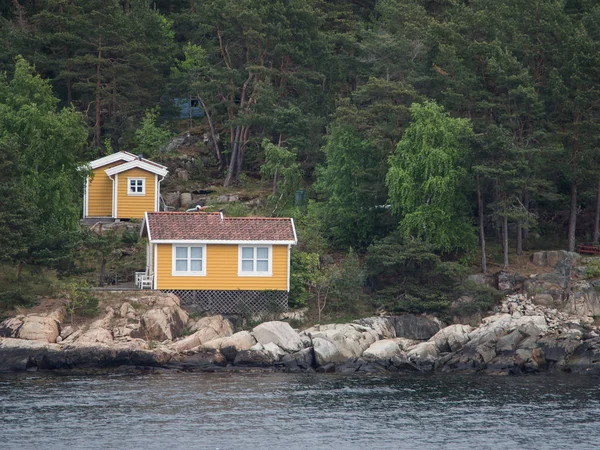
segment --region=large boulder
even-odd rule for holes
[[[160,341],[169,340],[174,340],[181,332],[184,328],[188,320],[188,314],[177,305],[173,306],[166,306],[162,308],[151,309],[142,314],[141,319],[141,324],[144,336],[147,340],[156,340]]]
[[[390,359],[397,355],[401,355],[402,351],[398,343],[399,337],[394,339],[385,339],[378,341],[374,342],[369,348],[364,351],[362,357],[367,360],[383,360]]]
[[[342,358],[347,360],[359,358],[368,347],[373,343],[378,340],[378,333],[373,329],[356,324],[333,324],[313,327],[305,332],[311,336],[315,350],[315,355],[318,363],[321,361],[333,362],[338,361]],[[324,345],[321,340],[320,346],[326,352],[318,355],[319,351],[315,342],[315,338],[328,341],[331,345]],[[326,354],[331,354],[333,360],[327,361]],[[331,346],[335,347],[335,351],[325,350],[331,348]]]
[[[58,321],[51,317],[32,315],[23,317],[23,323],[18,331],[18,338],[22,339],[43,341],[49,343],[54,343],[60,334],[60,326]]]
[[[230,361],[234,361],[235,357],[237,353],[244,350],[248,350],[257,343],[253,335],[247,331],[241,331],[228,337],[215,339],[201,345],[200,349],[211,350],[220,350],[223,355]]]
[[[473,329],[468,325],[455,324],[444,328],[430,338],[430,341],[434,341],[439,352],[455,352],[461,349],[469,340],[469,334]]]
[[[396,336],[412,339],[423,340],[429,339],[439,331],[442,327],[439,320],[430,318],[424,316],[409,314],[406,315],[395,317],[395,324],[394,322]]]
[[[353,321],[362,326],[373,329],[378,335],[380,339],[390,339],[396,337],[395,320],[393,317],[370,317]]]
[[[315,358],[314,351],[312,347],[303,349],[298,352],[286,355],[282,357],[280,361],[280,365],[284,367],[286,371],[293,372],[298,372],[312,370],[315,363]]]
[[[497,274],[497,286],[498,290],[507,293],[511,293],[515,291],[520,290],[523,286],[524,277],[518,273],[512,272],[502,271]]]
[[[324,366],[331,364],[341,363],[348,360],[340,351],[333,342],[326,338],[317,337],[313,337],[313,346],[315,361],[317,366]]]
[[[256,340],[263,345],[270,343],[273,343],[277,345],[287,352],[290,353],[296,352],[304,348],[304,345],[298,334],[287,322],[273,321],[262,323],[253,329],[253,334]]]
[[[589,316],[600,316],[600,297],[596,291],[595,287],[590,283],[586,281],[580,281],[573,284],[572,289],[567,302],[565,302],[563,309],[564,312],[582,317]]]
[[[233,364],[236,366],[259,367],[268,367],[272,365],[274,361],[272,355],[268,351],[262,350],[242,350],[236,354]]]

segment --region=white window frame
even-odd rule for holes
[[[260,244],[255,244],[251,245],[245,244],[238,244],[238,276],[243,277],[271,277],[272,275],[273,256],[272,245]],[[256,251],[257,248],[268,248],[268,272],[262,272],[256,271],[257,252]],[[253,248],[253,271],[242,271],[242,248]]]
[[[132,196],[144,196],[146,193],[146,178],[142,177],[128,177],[127,180],[127,195]],[[140,192],[132,192],[131,189],[131,181],[142,181],[142,191]]]
[[[207,254],[206,245],[200,245],[196,244],[192,245],[188,244],[172,244],[172,276],[207,276]],[[188,271],[177,271],[176,268],[176,249],[177,247],[187,248],[187,263]],[[202,248],[202,271],[191,271],[191,248]]]

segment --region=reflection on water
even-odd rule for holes
[[[255,373],[197,374],[162,373],[150,375],[59,376],[32,374],[0,377],[0,448],[14,449],[104,449],[108,448],[141,449],[293,449],[452,448],[592,449],[600,446],[600,386],[597,379],[584,377],[500,377],[460,376],[344,377],[332,375],[303,375]]]

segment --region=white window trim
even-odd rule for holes
[[[146,194],[146,178],[142,177],[128,177],[127,180],[127,195],[130,196],[145,196]],[[135,181],[141,180],[142,182],[142,192],[131,192],[131,181],[133,180],[137,180]]]
[[[196,245],[176,244],[172,244],[172,276],[207,276],[207,250],[206,245]],[[176,271],[176,247],[188,247],[186,248],[198,247],[203,249],[202,254],[202,271],[189,271],[189,270],[185,272],[181,271]],[[189,263],[190,259],[188,256],[188,267],[190,267]],[[190,254],[188,249],[188,255]]]
[[[244,244],[240,244],[238,247],[238,277],[272,277],[273,253],[272,249],[272,245],[259,244],[253,245]],[[242,271],[242,247],[251,247],[255,249],[258,247],[266,247],[268,250],[268,272],[259,272],[255,271],[251,272],[246,271]],[[254,253],[254,260],[256,264],[256,252],[256,250]],[[255,263],[253,267],[257,267]]]

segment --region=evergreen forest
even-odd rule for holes
[[[104,267],[120,245],[136,245],[136,235],[98,235],[80,229],[83,163],[122,150],[161,160],[169,157],[168,140],[185,132],[201,133],[214,163],[205,181],[226,191],[260,186],[269,196],[262,209],[237,213],[295,217],[300,241],[292,260],[292,306],[309,306],[315,315],[359,315],[365,311],[452,313],[453,302],[468,291],[479,309],[489,307],[496,293],[464,282],[469,273],[509,270],[518,257],[538,248],[575,251],[581,242],[599,242],[600,232],[600,4],[592,0],[7,0],[0,2],[0,269],[0,304],[10,308],[51,293],[48,286],[83,282],[90,260]],[[181,117],[178,105],[193,99],[201,112],[200,117]]]

